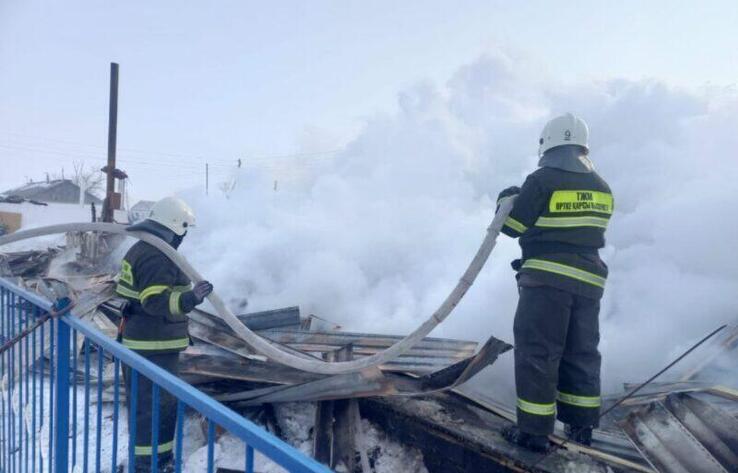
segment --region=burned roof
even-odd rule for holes
[[[404,355],[384,365],[349,374],[330,376],[305,372],[276,363],[257,353],[217,317],[201,309],[188,313],[193,344],[181,354],[180,376],[206,393],[257,421],[281,402],[317,406],[312,435],[314,457],[328,465],[367,454],[358,441],[346,441],[347,435],[362,435],[362,419],[410,449],[420,452],[428,472],[461,473],[472,471],[530,471],[556,473],[579,471],[610,473],[736,472],[738,445],[738,391],[718,384],[707,375],[718,373],[722,379],[725,354],[734,355],[738,331],[734,326],[713,340],[711,347],[673,382],[654,382],[607,415],[594,433],[592,447],[566,442],[564,433],[558,426],[551,440],[561,448],[547,456],[525,451],[506,442],[500,435],[501,429],[515,421],[516,409],[486,395],[465,390],[461,385],[511,347],[494,338],[479,348],[476,342],[427,337]],[[302,316],[297,305],[263,312],[238,315],[239,320],[263,337],[300,356],[340,360],[370,356],[397,342],[398,336],[347,332],[312,315]],[[104,272],[84,279],[72,278],[67,283],[79,294],[75,315],[97,326],[111,337],[115,337],[123,303],[112,294],[113,276]],[[38,290],[61,281],[43,278],[25,284]],[[622,397],[623,393],[603,397],[604,407]],[[104,378],[105,394],[111,391],[112,376]],[[112,396],[105,395],[102,402],[112,402]]]

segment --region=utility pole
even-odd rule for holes
[[[112,222],[115,208],[115,193],[114,184],[116,165],[117,120],[118,90],[118,75],[119,65],[116,63],[111,63],[109,113],[108,142],[106,173],[107,175],[106,188],[106,195],[102,213],[102,218],[103,222]]]
[[[207,163],[205,163],[205,184],[206,196],[209,195],[209,164]]]

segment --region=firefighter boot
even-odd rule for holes
[[[521,447],[537,452],[544,453],[550,449],[550,444],[547,435],[538,435],[526,433],[520,430],[516,424],[503,429],[502,434],[506,440]]]
[[[592,442],[592,437],[593,427],[585,427],[567,424],[566,423],[565,430],[568,439],[573,442],[588,446],[590,446]]]
[[[175,467],[175,463],[173,458],[170,458],[170,459],[163,463],[160,467],[160,472],[163,473],[175,473],[176,469]]]

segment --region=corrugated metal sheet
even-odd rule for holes
[[[314,331],[299,329],[277,329],[255,330],[261,335],[286,349],[299,353],[328,353],[348,345],[352,346],[354,359],[370,356],[387,348],[403,338],[398,336],[345,332]],[[478,342],[426,337],[406,353],[379,367],[385,371],[408,372],[420,374],[430,373],[472,357],[477,347]],[[188,314],[190,321],[190,333],[193,337],[218,346],[240,356],[251,358],[253,353],[250,347],[233,333],[218,317],[200,310],[195,310]],[[282,316],[274,312],[268,317],[274,322],[276,315]],[[264,326],[264,319],[259,323]]]
[[[368,368],[360,372],[336,375],[303,383],[228,394],[217,397],[222,401],[239,401],[243,406],[282,402],[328,400],[350,398],[399,395],[414,396],[452,389],[470,379],[485,367],[495,362],[500,354],[510,350],[512,346],[491,336],[481,350],[473,357],[461,361],[435,372],[424,376],[416,377],[388,372],[384,374],[379,368]]]
[[[669,394],[663,401],[652,402],[644,408],[632,412],[620,425],[639,450],[658,471],[665,473],[738,473],[738,420],[722,410],[688,393]]]

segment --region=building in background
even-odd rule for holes
[[[16,197],[31,201],[50,203],[61,203],[76,204],[80,203],[80,187],[72,181],[68,179],[56,179],[42,182],[31,182],[20,187],[3,192],[0,196],[5,198]],[[89,204],[93,203],[97,205],[101,204],[103,200],[88,192],[84,192],[84,203]]]
[[[155,202],[153,201],[141,200],[131,207],[128,214],[129,222],[133,224],[141,221],[145,219],[149,216],[151,209]]]

